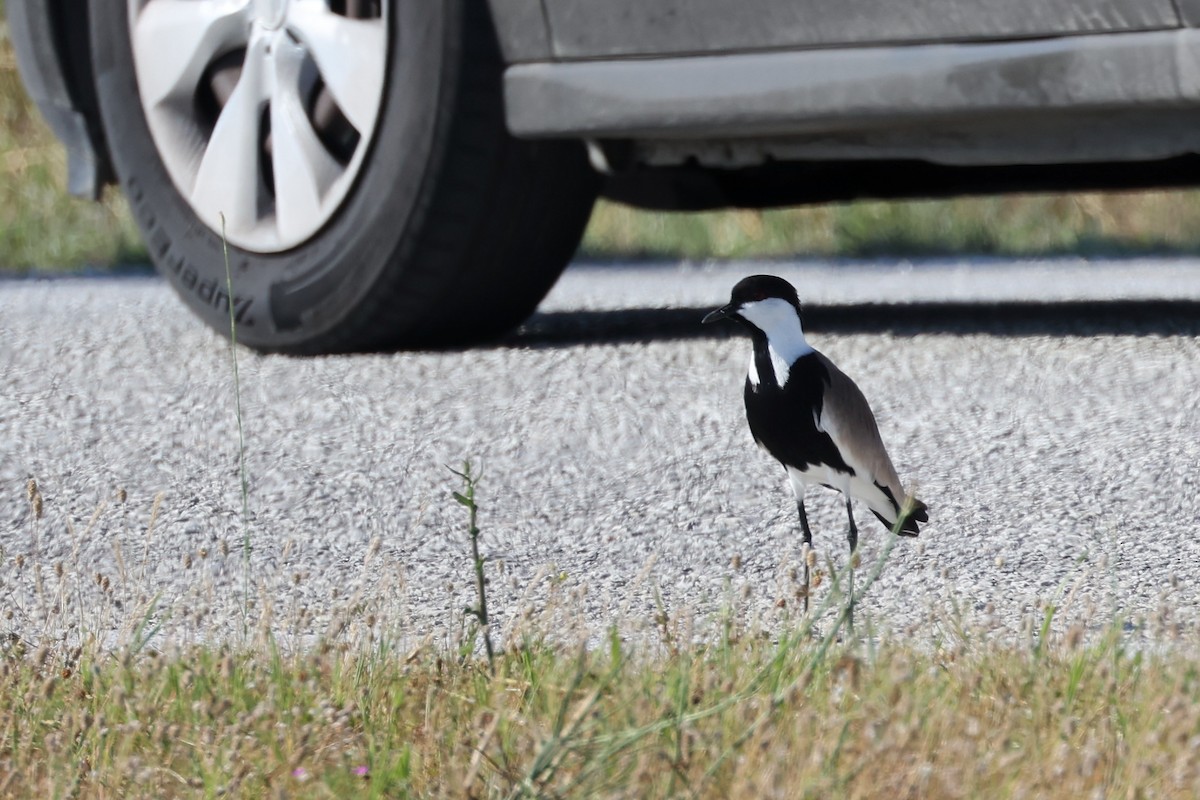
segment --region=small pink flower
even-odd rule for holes
[[[356,776],[360,777],[365,778],[369,777],[369,768],[365,765],[361,765],[356,767],[355,767],[353,771]]]
[[[292,776],[299,781],[303,781],[307,779],[309,775],[306,769],[302,767],[296,767],[292,772]]]

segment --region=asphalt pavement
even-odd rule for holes
[[[154,646],[244,635],[248,625],[269,628],[282,643],[383,636],[401,647],[457,641],[472,594],[465,510],[450,497],[465,459],[479,472],[480,521],[497,629],[508,639],[529,630],[596,637],[614,625],[627,636],[708,636],[725,619],[769,634],[798,625],[796,516],[783,471],[751,443],[740,404],[749,343],[730,327],[698,325],[704,311],[724,303],[732,283],[748,273],[773,272],[794,281],[807,304],[809,339],[856,380],[870,401],[901,478],[929,504],[931,521],[918,540],[899,541],[859,610],[859,627],[948,645],[966,636],[1021,639],[1054,607],[1053,627],[1100,635],[1115,618],[1133,641],[1197,643],[1200,626],[1200,410],[1200,262],[1185,259],[1096,262],[1073,259],[1049,262],[750,263],[574,266],[525,328],[495,346],[460,352],[402,353],[304,359],[238,352],[249,516],[243,516],[233,370],[229,345],[190,317],[163,282],[141,277],[0,281],[0,633],[72,641],[91,634],[118,644],[155,630]],[[813,489],[808,506],[821,562],[836,569],[846,562],[844,509],[836,494]],[[858,508],[864,571],[885,550],[889,533]],[[31,477],[40,487],[42,518],[36,519],[26,488]]]

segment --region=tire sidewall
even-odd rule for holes
[[[428,206],[442,154],[436,129],[446,123],[447,87],[454,86],[454,27],[458,24],[457,3],[443,0],[432,3],[394,3],[390,12],[389,51],[383,98],[375,133],[352,188],[331,220],[312,239],[288,251],[261,255],[232,246],[228,248],[239,340],[255,348],[285,350],[339,350],[338,341],[352,341],[353,315],[361,311],[385,268],[411,249]],[[90,0],[93,56],[103,124],[117,175],[157,268],[192,310],[217,330],[229,329],[229,307],[222,238],[200,221],[173,184],[151,138],[137,90],[125,0]]]

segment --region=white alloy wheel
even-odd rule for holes
[[[223,214],[229,242],[251,252],[268,253],[291,249],[311,239],[330,220],[347,196],[370,145],[382,103],[389,44],[387,3],[379,0],[128,0],[130,41],[140,99],[154,144],[177,190],[203,222],[219,233]]]
[[[601,183],[578,140],[517,140],[507,131],[503,91],[504,62],[488,2],[471,0],[88,0],[89,37],[97,103],[111,165],[156,267],[192,312],[227,336],[234,316],[238,342],[257,349],[295,353],[322,353],[473,344],[500,336],[531,314],[574,253]],[[228,249],[220,237],[222,213],[227,222]]]

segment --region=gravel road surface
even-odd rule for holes
[[[873,405],[898,470],[929,504],[931,520],[919,540],[899,541],[858,618],[900,634],[953,641],[962,625],[988,636],[1017,638],[1054,602],[1058,630],[1075,623],[1095,634],[1120,613],[1131,638],[1197,642],[1200,629],[1200,305],[1200,261],[1095,262],[952,262],[856,264],[582,265],[571,268],[527,328],[498,346],[468,351],[300,359],[239,352],[250,519],[243,521],[233,375],[227,343],[192,320],[166,286],[151,277],[0,281],[0,631],[34,639],[129,641],[144,620],[158,627],[155,645],[240,635],[245,621],[271,628],[283,643],[384,634],[405,646],[455,641],[472,595],[463,510],[449,496],[460,484],[448,468],[469,459],[482,474],[478,492],[493,611],[504,636],[530,627],[596,636],[613,623],[631,637],[666,626],[677,635],[704,635],[722,614],[769,631],[796,624],[797,521],[783,471],[751,443],[740,402],[749,343],[729,327],[698,325],[703,312],[723,303],[735,279],[764,270],[792,279],[809,307],[809,339],[857,381]],[[845,518],[837,494],[813,490],[808,505],[820,559],[845,563]],[[859,508],[865,565],[888,543],[885,530]],[[43,516],[36,520],[26,491],[31,476],[40,488]]]

